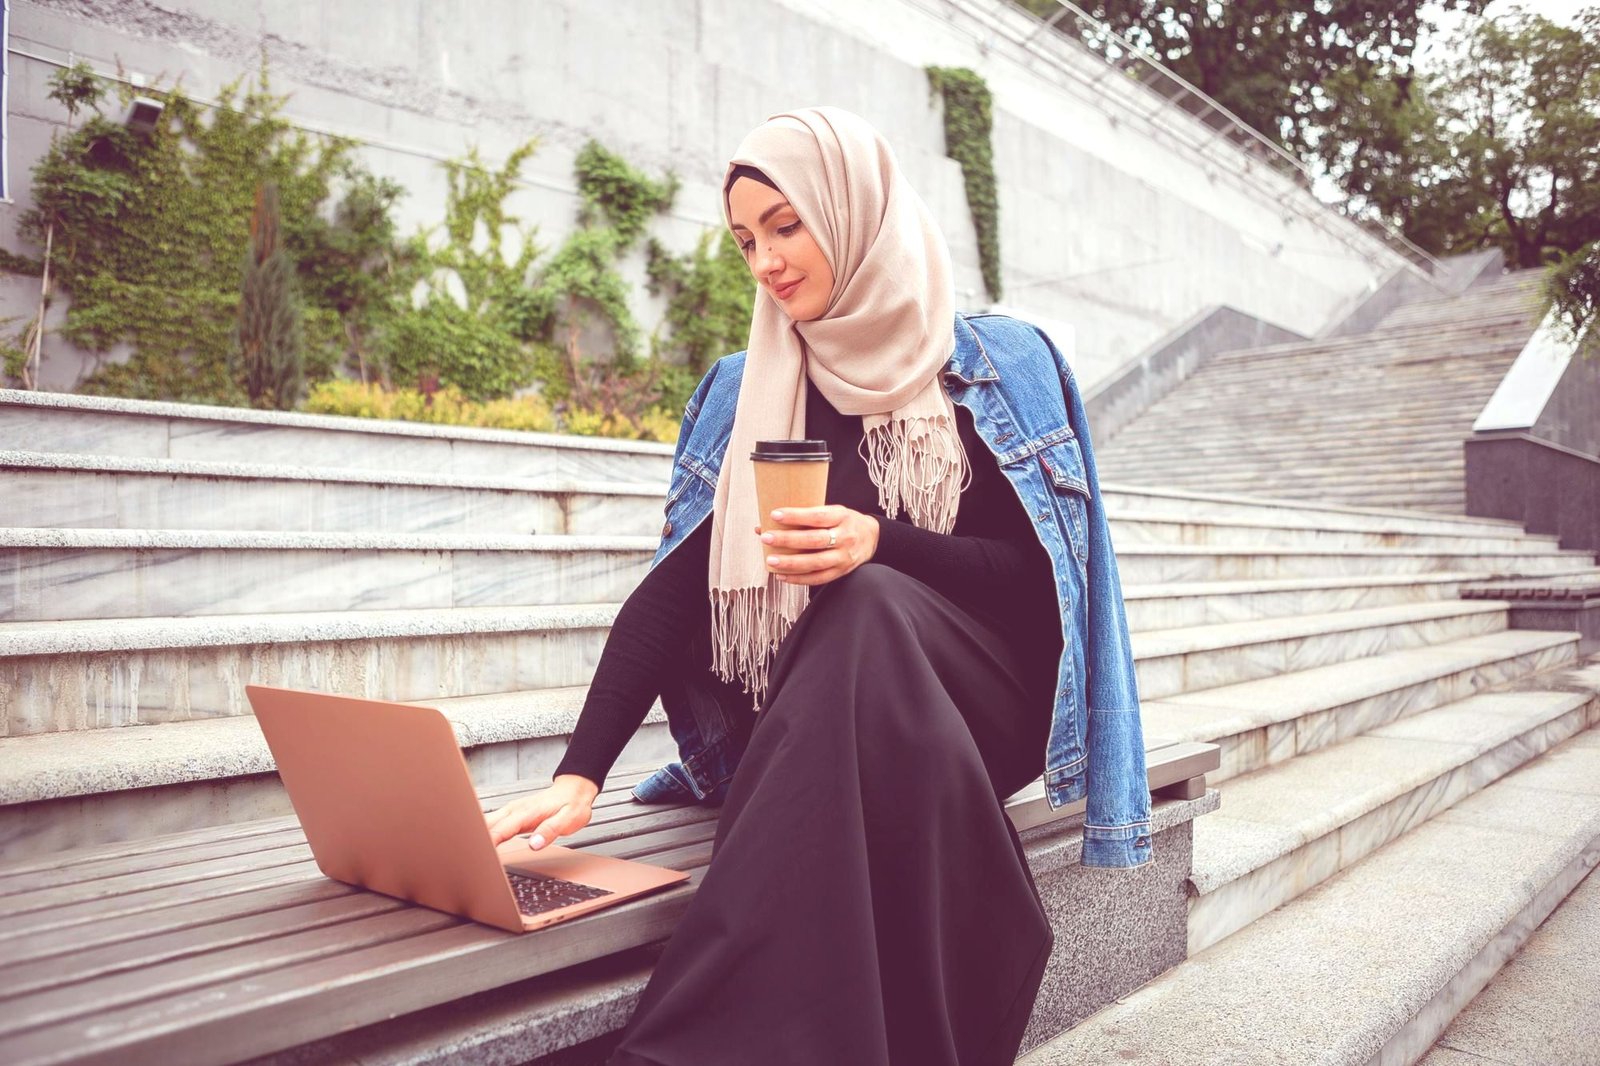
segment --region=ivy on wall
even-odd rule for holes
[[[126,363],[101,367],[81,385],[82,391],[143,398],[231,404],[248,403],[241,366],[227,358],[238,318],[251,215],[264,183],[277,187],[283,248],[296,267],[307,382],[320,401],[377,411],[369,389],[356,399],[317,386],[346,374],[384,386],[482,403],[537,385],[559,430],[630,436],[675,436],[678,412],[711,359],[744,345],[755,288],[730,234],[706,232],[695,251],[678,258],[651,237],[646,249],[650,293],[668,296],[666,316],[650,335],[648,357],[617,265],[672,203],[681,185],[674,173],[652,179],[594,140],[575,159],[580,225],[551,253],[506,206],[537,143],[530,140],[493,168],[473,149],[449,163],[443,223],[408,239],[398,238],[391,213],[403,190],[358,165],[352,141],[303,135],[288,122],[263,70],[253,85],[235,82],[208,108],[173,90],[139,89],[164,105],[156,129],[140,133],[101,113],[98,80],[84,67],[72,109],[93,109],[89,120],[59,136],[34,169],[35,208],[23,222],[24,236],[55,235],[52,272],[73,300],[61,333],[79,347],[106,353],[126,344],[134,353]],[[578,347],[579,328],[596,312],[609,329],[611,357],[598,360]],[[0,250],[0,269],[39,274],[41,261]],[[16,361],[15,342],[0,342],[9,370]],[[125,105],[134,90],[114,88]]]
[[[975,229],[981,270],[990,301],[999,301],[1002,296],[999,243],[998,202],[992,158],[992,96],[981,76],[968,68],[927,66],[931,94],[942,95],[947,155],[962,165],[966,194]]]
[[[266,180],[277,185],[283,208],[285,246],[301,261],[321,220],[314,209],[328,198],[334,179],[349,165],[347,141],[312,142],[293,132],[279,112],[282,100],[270,94],[264,72],[257,84],[241,92],[238,82],[226,88],[211,115],[176,91],[140,90],[163,103],[162,119],[151,132],[138,132],[97,113],[53,144],[34,170],[35,207],[23,219],[22,234],[43,244],[47,229],[52,232],[52,275],[73,298],[61,331],[78,346],[103,353],[125,343],[135,350],[129,362],[100,368],[83,383],[81,391],[147,398],[242,403],[246,397],[226,366],[240,295],[240,272],[258,187]],[[312,298],[304,307],[308,378],[327,377],[340,351],[338,314],[323,302]],[[125,105],[133,90],[124,86],[119,92]]]

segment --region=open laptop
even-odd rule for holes
[[[436,708],[251,684],[245,690],[320,870],[332,878],[518,933],[538,929],[689,879],[690,873],[551,844],[535,852],[519,837],[495,847],[450,722]]]

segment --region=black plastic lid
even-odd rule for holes
[[[751,453],[751,460],[774,461],[815,460],[826,460],[831,458],[827,440],[799,439],[781,439],[779,440],[757,440],[755,451]]]

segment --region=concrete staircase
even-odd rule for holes
[[[429,703],[451,715],[479,785],[546,775],[561,756],[617,603],[643,572],[657,541],[671,448],[667,446],[0,392],[0,481],[8,504],[0,524],[0,849],[7,858],[289,812],[241,689],[254,680]],[[1161,1063],[1233,1062],[1234,1043],[1203,1043],[1218,1027],[1263,1052],[1236,1061],[1365,1061],[1355,1051],[1423,1038],[1405,1019],[1447,1020],[1494,948],[1561,897],[1600,848],[1600,749],[1600,663],[1577,660],[1577,634],[1507,630],[1505,602],[1458,599],[1462,583],[1492,577],[1594,571],[1595,558],[1501,521],[1101,482],[1130,616],[1147,736],[1220,743],[1222,810],[1195,821],[1189,962],[1064,1034],[1030,1031],[1024,1062],[1093,1061],[1103,1046]],[[1346,1015],[1312,995],[1310,1043],[1271,1043],[1288,1024],[1278,974],[1341,987],[1341,966],[1361,964],[1383,979],[1384,999],[1352,994]],[[617,767],[653,769],[675,754],[657,706]],[[1236,1024],[1268,971],[1259,1029]],[[1167,1016],[1191,995],[1209,1006],[1178,1026]]]
[[[1457,295],[1413,302],[1394,308],[1368,333],[1219,353],[1095,451],[1102,479],[1211,492],[1234,492],[1371,507],[1401,507],[1461,515],[1464,511],[1464,442],[1477,416],[1536,327],[1540,270],[1532,269],[1483,280]]]

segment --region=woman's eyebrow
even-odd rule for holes
[[[782,201],[771,206],[761,213],[758,219],[758,224],[766,223],[767,219],[783,207],[790,206],[787,201]],[[750,232],[748,228],[738,223],[734,223],[732,227],[734,229]]]

